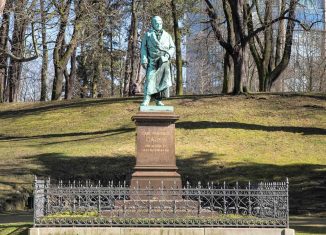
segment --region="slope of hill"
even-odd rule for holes
[[[288,177],[290,181],[290,210],[292,214],[321,213],[326,212],[326,96],[267,95],[233,96],[190,96],[168,100],[165,104],[174,106],[177,114],[182,118],[177,122],[176,143],[177,164],[184,181],[196,182],[221,181],[233,182],[262,181],[281,181]],[[0,104],[0,211],[22,209],[32,189],[33,175],[48,176],[57,179],[91,179],[104,181],[111,180],[128,180],[135,162],[135,126],[130,117],[137,112],[140,99],[121,99],[80,100],[27,104]]]

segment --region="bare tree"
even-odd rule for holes
[[[131,95],[133,94],[133,89],[134,79],[136,72],[136,61],[139,60],[138,55],[137,57],[138,39],[138,33],[137,29],[138,25],[137,7],[140,5],[134,0],[132,0],[131,5],[131,21],[129,30],[128,43],[127,57],[125,67],[124,89],[124,96]]]
[[[249,43],[251,52],[256,63],[259,77],[259,91],[270,91],[273,84],[275,83],[282,73],[287,67],[290,61],[292,49],[293,36],[296,18],[295,13],[297,1],[291,0],[290,2],[287,19],[288,17],[286,32],[284,29],[284,18],[286,11],[286,0],[282,0],[281,2],[279,14],[278,18],[280,19],[278,33],[276,37],[276,44],[273,43],[274,31],[272,27],[267,27],[264,31],[263,41],[258,35],[250,38]],[[258,1],[254,1],[259,21],[256,25],[259,27],[270,24],[273,20],[273,7],[274,1],[270,0],[265,2],[265,6],[263,8],[265,12],[263,17],[259,8]],[[247,5],[248,15],[248,28],[249,34],[254,34],[255,29],[251,11],[249,5]]]
[[[78,40],[81,29],[82,16],[83,0],[74,0],[74,4],[72,4],[73,0],[66,0],[59,2],[53,0],[52,2],[54,6],[55,6],[60,18],[59,31],[56,39],[55,46],[53,53],[53,60],[55,71],[55,75],[53,83],[52,96],[52,100],[57,100],[61,97],[63,85],[64,75],[66,68],[67,64],[73,53],[77,45]],[[65,44],[66,31],[68,24],[70,9],[72,5],[74,6],[75,18],[73,27],[74,27],[70,42]]]
[[[171,4],[173,20],[174,36],[175,38],[176,54],[176,95],[183,95],[183,78],[182,71],[183,63],[182,59],[181,40],[181,32],[179,26],[179,16],[178,16],[176,0],[171,0]]]
[[[9,36],[9,25],[10,17],[9,8],[9,4],[6,5],[6,7],[5,11],[3,15],[2,22],[0,29],[0,103],[5,101],[4,100],[4,91],[7,78],[8,56],[6,53],[7,45],[8,41],[7,39]]]
[[[289,8],[283,12],[283,14],[273,19],[268,18],[261,26],[253,30],[247,30],[247,26],[252,26],[247,22],[250,21],[250,12],[253,6],[249,6],[247,0],[232,1],[234,0],[222,0],[226,7],[224,7],[225,19],[228,26],[233,28],[234,38],[234,43],[224,38],[221,28],[223,24],[221,22],[210,0],[205,0],[207,7],[207,13],[210,19],[210,23],[217,40],[224,49],[232,56],[234,71],[234,87],[233,94],[239,94],[247,90],[246,62],[248,54],[247,44],[261,32],[268,31],[272,26],[274,24],[282,20],[287,19],[289,23],[288,24],[289,30],[294,27],[296,21],[295,18],[295,9],[298,3],[298,0],[290,0]],[[288,57],[284,56],[284,62],[276,67],[272,80],[279,76],[286,66],[287,65],[286,61]],[[286,43],[286,50],[291,51],[291,44],[290,37]]]
[[[9,102],[16,102],[18,99],[19,90],[21,79],[21,75],[23,63],[21,62],[25,62],[36,59],[38,56],[37,48],[34,36],[34,25],[32,22],[31,28],[31,32],[35,51],[35,56],[27,58],[25,56],[26,46],[25,39],[28,25],[33,21],[34,14],[32,14],[36,1],[37,0],[33,0],[29,6],[26,0],[23,0],[15,3],[14,2],[13,9],[15,12],[14,17],[14,21],[12,38],[11,43],[11,49],[6,51],[10,59],[10,63],[9,67],[8,78]]]

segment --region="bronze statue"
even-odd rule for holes
[[[163,23],[162,19],[158,16],[154,16],[151,21],[152,27],[149,31],[146,32],[142,41],[141,50],[141,62],[144,69],[146,69],[146,78],[144,88],[144,99],[141,106],[148,106],[152,97],[155,101],[157,106],[163,106],[162,98],[169,98],[169,89],[172,85],[172,79],[170,65],[170,61],[173,56],[175,52],[175,47],[174,43],[170,34],[163,30]]]

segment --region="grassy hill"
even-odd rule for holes
[[[234,97],[226,96],[190,96],[167,100],[166,105],[173,105],[180,119],[177,123],[176,138],[176,146],[177,164],[184,181],[196,182],[221,181],[233,182],[262,181],[282,181],[289,176],[290,186],[290,214],[325,214],[326,207],[326,96],[274,95],[251,95]],[[13,210],[23,208],[26,200],[32,189],[33,175],[48,176],[57,179],[98,179],[105,183],[108,179],[119,180],[129,180],[135,161],[135,126],[130,117],[138,111],[139,98],[123,99],[78,100],[29,104],[0,104],[0,210]]]

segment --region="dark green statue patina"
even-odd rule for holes
[[[148,106],[152,97],[155,101],[157,106],[163,106],[162,99],[169,97],[169,89],[172,85],[172,79],[170,67],[170,61],[175,52],[175,47],[174,43],[170,34],[163,30],[163,23],[162,19],[158,16],[154,16],[151,21],[152,27],[145,35],[142,41],[141,50],[141,62],[144,69],[146,69],[146,79],[144,87],[144,99],[141,106]]]

